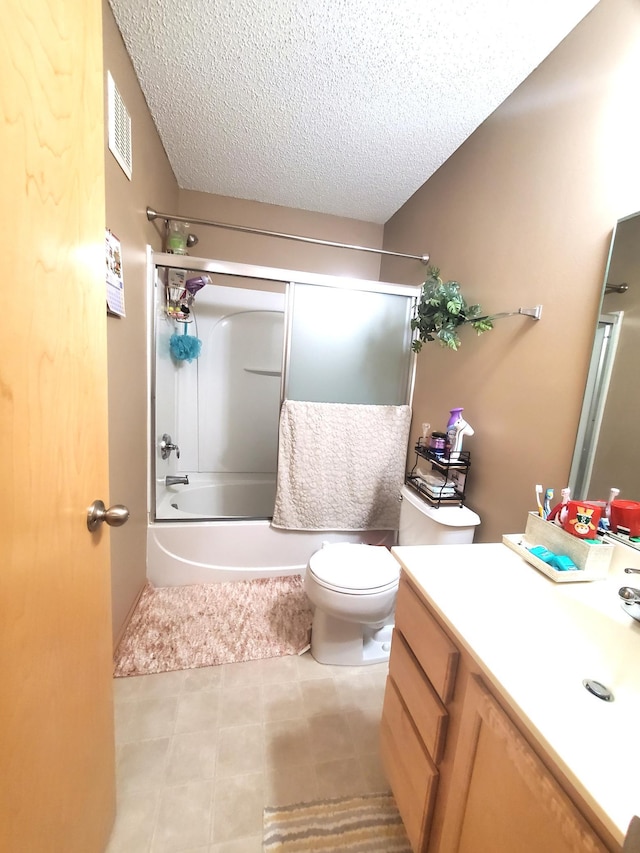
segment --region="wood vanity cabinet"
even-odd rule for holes
[[[622,850],[597,822],[592,814],[587,820],[571,795],[560,783],[487,686],[480,669],[466,652],[460,650],[404,574],[398,592],[396,619],[381,724],[381,750],[383,763],[414,853],[602,853]]]
[[[400,584],[396,606],[396,626],[394,630],[381,725],[381,751],[383,763],[414,852],[426,850],[440,774],[439,767],[445,752],[449,715],[447,704],[452,700],[459,655],[458,650],[432,618],[428,618],[423,604],[404,578]],[[424,781],[419,784],[418,775]]]

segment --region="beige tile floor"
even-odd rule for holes
[[[387,664],[351,668],[319,665],[308,652],[304,655],[114,680],[117,770],[117,817],[107,853],[258,853],[262,850],[263,807],[320,798],[389,790],[379,760],[378,734]]]

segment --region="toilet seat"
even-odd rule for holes
[[[400,565],[386,547],[349,543],[340,543],[326,546],[311,556],[309,563],[309,570],[318,584],[326,589],[350,595],[365,595],[383,592],[396,587],[399,581]]]

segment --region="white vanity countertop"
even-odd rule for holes
[[[517,713],[523,726],[540,742],[597,813],[615,838],[622,844],[632,815],[640,814],[640,767],[636,753],[640,734],[640,625],[621,609],[617,592],[621,586],[640,586],[640,575],[623,574],[624,566],[640,567],[640,552],[617,545],[608,578],[594,582],[557,583],[543,575],[502,543],[440,546],[397,546],[392,552],[461,645],[474,658],[503,702]],[[614,692],[614,702],[604,702],[588,692],[581,682],[586,678],[597,680]]]

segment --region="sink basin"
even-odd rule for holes
[[[535,593],[530,589],[526,612],[518,608],[519,630],[528,634],[525,651],[527,663],[549,687],[553,684],[556,698],[577,691],[582,712],[589,714],[592,706],[606,704],[585,690],[582,683],[585,678],[591,678],[603,684],[613,692],[617,711],[608,713],[622,714],[621,704],[628,703],[630,711],[640,719],[640,623],[633,619],[623,607],[618,594],[621,585],[619,577],[585,584],[556,586],[552,583],[536,584]]]

